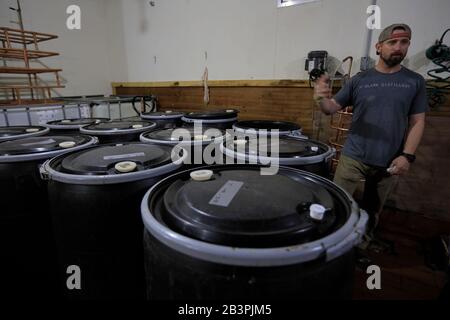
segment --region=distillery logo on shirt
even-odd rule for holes
[[[411,87],[411,85],[407,83],[393,82],[382,82],[380,83],[374,83],[361,85],[357,88],[359,89],[363,89],[382,88],[387,88],[391,87],[396,88],[410,89]]]

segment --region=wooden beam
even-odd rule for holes
[[[304,87],[309,87],[309,80],[277,79],[274,80],[211,80],[207,82],[209,87]],[[111,84],[113,88],[122,87],[143,87],[141,88],[150,87],[203,87],[203,81],[161,81],[159,82],[112,82]],[[339,82],[335,80],[335,86],[340,86]]]
[[[274,79],[272,80],[211,80],[207,82],[208,87],[291,87],[308,88],[310,87],[309,80],[291,79]],[[114,93],[115,89],[121,87],[126,88],[130,87],[137,88],[159,88],[168,87],[166,88],[175,87],[203,87],[204,83],[200,80],[194,81],[166,81],[144,82],[110,82]],[[341,87],[341,80],[335,80],[333,86],[333,87],[337,88]],[[427,80],[427,83],[434,83],[434,80]]]
[[[52,73],[60,71],[63,69],[38,68],[34,68],[14,67],[0,67],[0,73],[15,74],[26,74],[47,73]]]

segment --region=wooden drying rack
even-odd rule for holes
[[[5,27],[0,27],[0,40],[1,44],[0,51],[0,58],[4,61],[0,68],[0,74],[19,74],[27,76],[27,84],[0,84],[0,90],[4,90],[6,95],[6,100],[0,100],[0,105],[33,104],[45,103],[51,101],[51,90],[55,88],[65,88],[61,83],[59,73],[62,69],[42,67],[31,67],[30,62],[37,59],[50,57],[60,55],[57,52],[43,51],[39,49],[39,43],[58,38],[58,36],[34,31],[26,31],[22,29],[16,29]],[[38,78],[38,74],[43,74],[45,73],[53,73],[55,77],[55,84],[48,84]],[[15,66],[7,66],[7,60],[23,61],[24,65],[19,67]],[[26,93],[32,99],[23,99]],[[32,45],[32,48],[27,47]]]

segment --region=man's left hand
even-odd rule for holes
[[[391,175],[402,175],[407,173],[409,169],[410,165],[410,164],[407,159],[403,156],[399,156],[393,160],[390,166],[391,170],[390,171]]]

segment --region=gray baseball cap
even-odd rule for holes
[[[387,27],[380,33],[378,41],[380,43],[393,38],[403,37],[407,37],[411,40],[411,29],[408,25],[404,24],[393,24]],[[392,34],[395,29],[402,29],[405,31],[401,33],[396,33],[394,37]]]

